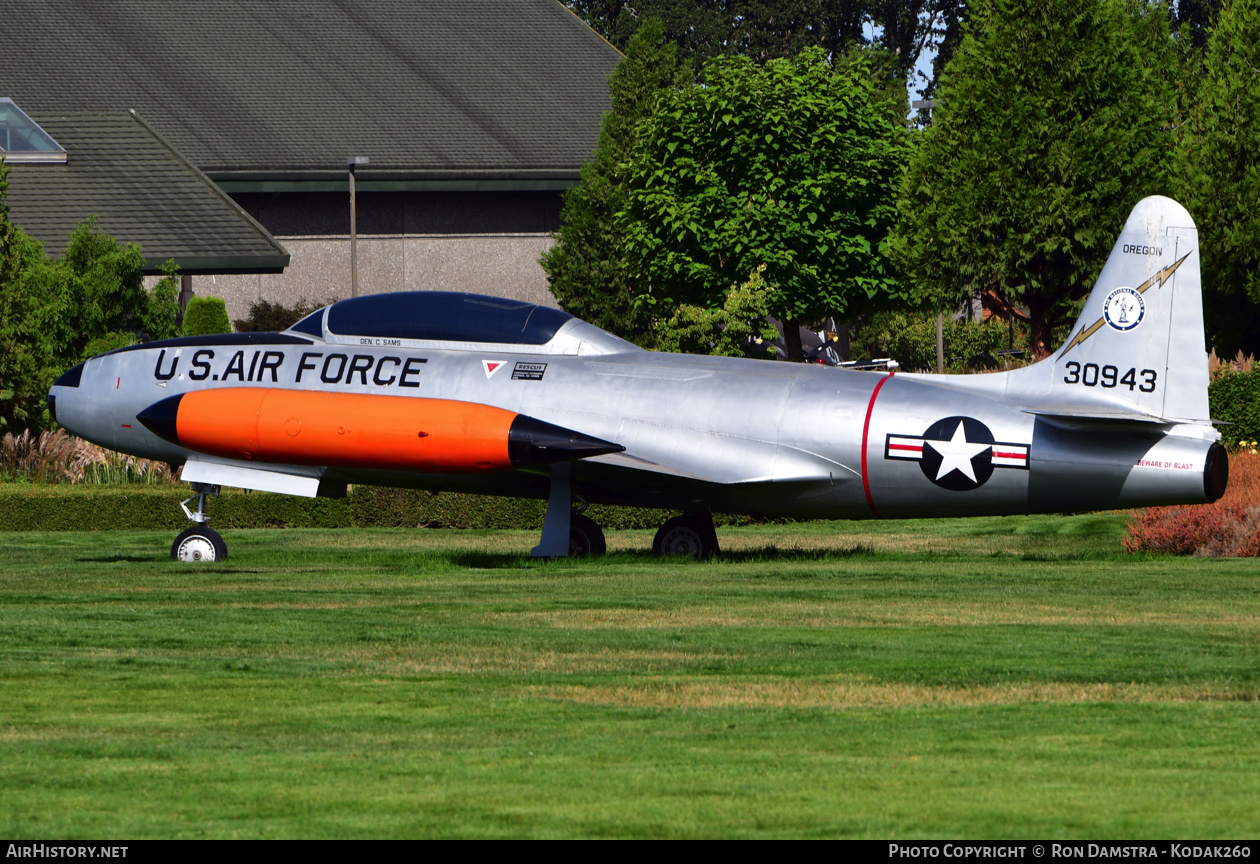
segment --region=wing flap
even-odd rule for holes
[[[322,469],[305,466],[290,466],[268,465],[266,469],[241,464],[195,457],[190,457],[184,465],[181,477],[184,482],[203,483],[210,485],[225,486],[312,498],[317,497]]]

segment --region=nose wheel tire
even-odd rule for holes
[[[707,559],[719,551],[717,536],[709,512],[687,514],[673,518],[665,522],[655,535],[653,543],[653,553],[658,556],[669,556],[686,555],[697,560]]]
[[[590,518],[574,512],[570,517],[570,538],[569,553],[570,557],[594,557],[604,555],[606,551],[606,541],[602,529]]]
[[[203,525],[196,525],[185,530],[178,535],[171,547],[171,560],[186,562],[224,561],[227,557],[227,549],[225,541],[219,533]]]

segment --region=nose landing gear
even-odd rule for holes
[[[219,533],[203,525],[188,528],[179,534],[172,545],[171,552],[172,559],[185,562],[218,561],[226,559],[227,555],[226,543]]]
[[[227,558],[227,546],[221,535],[206,525],[205,500],[208,495],[217,497],[220,493],[220,487],[199,483],[192,483],[193,495],[183,501],[180,505],[187,517],[196,524],[186,529],[178,535],[171,547],[171,559],[184,562],[221,561]],[[194,513],[186,505],[195,498],[197,501],[197,509]]]

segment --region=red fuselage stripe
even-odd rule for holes
[[[871,493],[869,481],[868,466],[868,443],[869,429],[875,401],[882,386],[894,375],[890,373],[879,381],[874,388],[868,404],[864,424],[861,457],[861,472],[866,499],[873,514],[878,515]]]

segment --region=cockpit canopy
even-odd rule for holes
[[[342,300],[328,307],[325,323],[322,310],[304,318],[292,330],[323,337],[325,327],[330,335],[366,338],[533,345],[546,345],[572,316],[560,310],[518,300],[454,292],[425,292],[378,293]]]
[[[331,344],[415,347],[440,343],[436,346],[465,351],[494,344],[496,351],[564,355],[607,355],[643,349],[558,309],[518,300],[466,293],[421,291],[377,294],[345,299],[312,313],[290,328],[290,332],[311,336]]]

